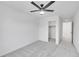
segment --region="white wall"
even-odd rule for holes
[[[79,10],[74,17],[73,22],[73,42],[75,46],[76,47],[78,52],[79,52]]]
[[[62,38],[62,25],[63,19],[62,21],[61,17],[58,17],[57,22],[57,33],[56,31],[57,35],[56,39],[57,38],[56,44],[59,44],[61,42]]]
[[[37,33],[38,35],[37,31],[38,33],[38,25],[36,19],[35,21],[35,17],[34,19],[31,15],[20,13],[20,12],[7,7],[3,5],[0,5],[0,56],[12,51],[22,47],[31,43],[35,41],[37,41],[38,37]]]
[[[41,40],[47,42],[48,42],[48,20],[46,19],[40,19],[39,28],[39,40]]]

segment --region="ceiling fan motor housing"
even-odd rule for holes
[[[45,4],[40,4],[41,7],[45,6],[43,5]]]

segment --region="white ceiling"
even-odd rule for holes
[[[31,1],[12,1],[14,2],[10,1],[6,1],[8,2],[0,2],[0,4],[2,4],[14,9],[21,12],[30,14],[31,15],[35,17],[44,17],[51,16],[55,14],[59,15],[60,16],[63,18],[72,18],[77,11],[79,7],[79,1],[57,1],[49,7],[47,8],[50,9],[54,10],[56,11],[52,13],[46,12],[46,14],[42,16],[40,16],[38,12],[34,13],[30,13],[29,11],[38,9],[33,5],[29,2]],[[50,1],[35,1],[35,3],[37,3],[39,5],[42,3],[46,4]]]

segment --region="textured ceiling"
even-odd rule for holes
[[[63,18],[72,18],[77,11],[79,7],[79,1],[57,1],[49,7],[47,8],[50,9],[54,10],[56,11],[52,13],[46,12],[45,15],[41,16],[40,14],[39,16],[39,12],[31,13],[29,11],[38,9],[29,2],[30,1],[17,1],[11,2],[13,1],[8,1],[6,2],[0,2],[0,4],[2,4],[14,9],[23,13],[27,13],[35,17],[39,17],[40,18],[49,16],[53,16],[55,14],[62,17]],[[46,5],[49,1],[35,1],[35,3],[37,3],[39,5],[42,3]]]

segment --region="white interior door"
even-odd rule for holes
[[[63,25],[63,40],[65,40],[71,42],[72,42],[72,22],[64,22]]]

